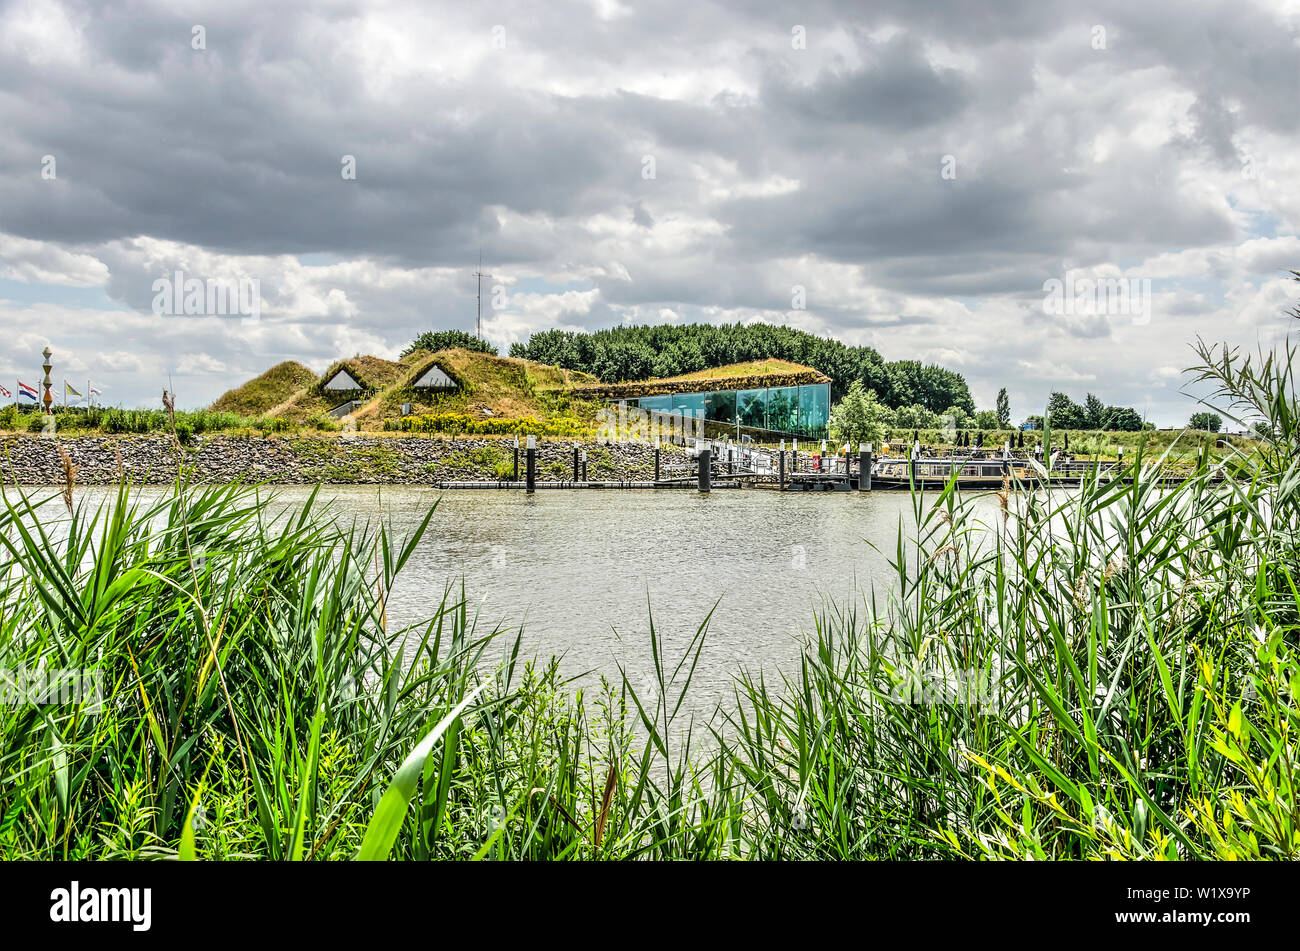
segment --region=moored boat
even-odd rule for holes
[[[1025,459],[973,458],[932,458],[892,459],[885,458],[876,462],[872,469],[872,489],[909,488],[913,483],[919,487],[943,487],[955,474],[958,487],[977,489],[995,489],[1003,487],[1004,479],[1025,482],[1038,479],[1035,471]]]

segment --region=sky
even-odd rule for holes
[[[1054,0],[726,3],[692,0],[489,3],[102,2],[0,1],[0,387],[39,381],[42,348],[52,347],[56,389],[93,382],[106,405],[156,406],[165,387],[192,408],[287,358],[321,371],[336,359],[366,352],[393,358],[423,329],[475,329],[478,258],[483,255],[482,334],[503,351],[537,331],[665,322],[770,322],[877,348],[884,358],[930,361],[963,373],[982,409],[1006,386],[1015,420],[1041,411],[1051,390],[1132,406],[1159,426],[1185,423],[1201,394],[1185,375],[1197,337],[1253,349],[1280,346],[1300,291],[1287,269],[1300,269],[1300,0],[1059,3]],[[1098,278],[1120,297],[1088,294]]]

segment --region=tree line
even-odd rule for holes
[[[890,407],[920,406],[938,414],[954,406],[972,415],[976,409],[967,382],[960,373],[915,361],[885,361],[873,347],[853,346],[785,326],[730,324],[640,325],[605,329],[592,332],[553,330],[534,333],[526,343],[514,343],[509,355],[590,373],[609,383],[675,376],[737,363],[778,358],[811,367],[831,378],[832,400],[840,400],[856,380]]]
[[[832,402],[840,403],[855,389],[848,415],[859,419],[864,412],[879,424],[906,428],[1011,429],[1011,412],[1005,388],[998,393],[996,409],[977,411],[963,374],[916,360],[885,361],[873,347],[855,346],[793,328],[763,324],[730,324],[632,325],[589,331],[548,330],[512,345],[508,355],[592,374],[604,382],[615,383],[676,376],[733,364],[776,358],[811,367],[830,377]],[[1053,429],[1141,431],[1144,421],[1134,408],[1109,405],[1090,392],[1081,405],[1062,392],[1052,392],[1045,412]],[[496,347],[460,329],[422,332],[403,352],[403,356],[417,349],[436,351],[454,346],[496,355]],[[1041,429],[1045,417],[1031,414],[1025,421]],[[858,403],[866,398],[879,405],[880,413],[874,405]]]
[[[1144,427],[1144,422],[1140,414],[1133,408],[1108,405],[1092,393],[1086,394],[1083,404],[1079,404],[1062,392],[1052,392],[1047,403],[1047,420],[1053,429],[1120,431],[1141,431]],[[1038,428],[1042,428],[1042,422],[1037,422]]]

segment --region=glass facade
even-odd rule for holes
[[[811,437],[825,435],[830,409],[829,383],[782,387],[672,394],[642,397],[628,402],[645,410],[697,416],[712,422],[738,424],[743,427]]]

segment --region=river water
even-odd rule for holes
[[[561,670],[582,685],[593,686],[602,674],[618,682],[620,664],[640,692],[651,688],[651,618],[670,666],[680,658],[698,628],[709,619],[705,647],[690,689],[688,711],[703,716],[731,699],[734,673],[742,667],[774,674],[793,670],[801,640],[815,630],[815,613],[830,603],[862,607],[873,586],[884,596],[892,590],[889,565],[901,523],[908,537],[914,534],[911,497],[905,492],[788,493],[721,488],[706,496],[690,490],[542,490],[531,496],[519,491],[443,491],[416,487],[324,486],[319,497],[344,521],[387,519],[401,537],[410,534],[434,502],[439,503],[425,536],[390,594],[390,629],[424,620],[436,612],[449,585],[458,599],[461,582],[479,634],[502,628],[498,652],[505,653],[522,626],[521,658],[561,657]],[[307,497],[306,487],[276,487],[277,501],[291,505]],[[82,488],[79,497],[108,494],[103,488]],[[991,493],[976,504],[996,506]],[[142,497],[164,490],[137,489]]]
[[[869,597],[872,585],[885,594],[892,576],[887,561],[894,551],[900,522],[911,536],[911,500],[906,493],[784,493],[749,490],[717,490],[707,496],[689,490],[540,491],[531,497],[519,491],[452,491],[398,488],[325,488],[342,514],[386,514],[403,534],[416,525],[434,499],[442,498],[424,539],[392,593],[389,617],[404,624],[434,613],[447,585],[464,583],[466,599],[484,627],[523,628],[523,656],[543,658],[562,654],[561,670],[590,684],[602,673],[617,681],[621,664],[639,690],[646,688],[651,667],[650,620],[673,664],[708,618],[705,648],[691,687],[689,709],[701,714],[730,699],[733,674],[741,665],[774,673],[791,670],[802,638],[815,630],[815,612],[830,601],[843,605]]]

